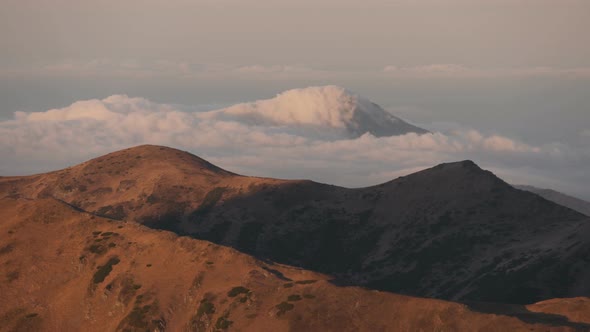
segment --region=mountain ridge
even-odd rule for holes
[[[575,331],[589,329],[590,323],[581,308],[590,305],[589,299],[558,299],[521,308],[514,312],[495,314],[479,312],[461,304],[432,299],[423,299],[353,287],[338,287],[329,282],[329,276],[279,264],[261,261],[232,249],[201,240],[178,236],[170,232],[151,229],[132,222],[122,222],[82,213],[52,198],[23,199],[0,196],[0,264],[3,272],[0,279],[0,331],[38,331],[42,330],[83,331],[215,331],[230,330],[251,331],[356,331],[395,330],[404,331],[448,329],[458,331]]]
[[[588,217],[554,204],[536,195],[517,190],[471,161],[444,164],[373,187],[350,189],[302,180],[282,180],[241,176],[210,166],[199,158],[178,150],[150,145],[119,151],[64,170],[30,177],[0,180],[0,191],[12,197],[32,198],[53,197],[81,210],[110,219],[136,221],[150,227],[230,246],[259,258],[302,267],[333,275],[338,283],[356,285],[399,293],[452,300],[532,303],[549,298],[588,295],[590,286],[583,281],[590,269],[587,249],[590,245],[584,236],[590,234]],[[549,287],[553,279],[566,274],[571,280],[560,288]],[[555,250],[546,251],[548,244]]]

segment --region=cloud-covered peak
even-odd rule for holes
[[[410,133],[426,133],[427,131],[409,124],[385,111],[381,107],[367,99],[338,86],[330,85],[289,90],[279,94],[274,98],[239,104],[208,114],[207,117],[224,118],[231,118],[254,125],[269,126],[280,126],[324,130],[335,132],[343,132],[349,137],[358,137],[368,132],[376,136],[392,136]]]

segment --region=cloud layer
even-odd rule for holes
[[[0,122],[0,153],[3,157],[0,163],[0,175],[12,175],[46,171],[71,165],[113,150],[146,143],[170,146],[187,150],[231,171],[245,174],[289,178],[310,178],[318,181],[347,186],[362,186],[375,184],[443,162],[470,159],[495,172],[509,181],[553,188],[590,198],[590,191],[582,184],[590,182],[590,174],[585,171],[590,163],[590,149],[568,146],[557,143],[539,146],[532,146],[517,140],[493,134],[484,134],[472,129],[457,129],[423,134],[411,133],[395,136],[377,137],[362,130],[353,135],[347,129],[351,124],[356,125],[350,106],[369,101],[336,87],[323,87],[288,91],[272,99],[236,105],[225,109],[210,111],[187,111],[176,106],[155,103],[143,98],[134,98],[123,95],[114,95],[107,98],[79,101],[64,108],[32,113],[17,112],[13,119]]]
[[[200,63],[183,60],[147,60],[99,58],[85,61],[75,60],[68,60],[52,63],[37,63],[20,66],[0,67],[0,78],[44,78],[112,78],[139,79],[170,78],[194,80],[254,79],[261,80],[281,80],[288,79],[317,80],[335,80],[349,78],[386,79],[428,79],[435,78],[458,79],[512,79],[516,78],[575,79],[585,80],[590,79],[590,66],[560,66],[477,67],[451,63],[428,63],[420,65],[412,65],[392,64],[383,66],[365,67],[355,69],[297,64],[240,64],[218,63]]]

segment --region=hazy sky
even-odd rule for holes
[[[57,62],[102,59],[138,61],[155,59],[206,64],[302,64],[314,66],[377,68],[387,65],[421,65],[437,63],[451,63],[482,67],[512,66],[585,66],[590,56],[590,45],[587,34],[590,17],[590,4],[584,0],[369,0],[361,1],[339,0],[308,0],[288,1],[266,0],[194,0],[190,1],[114,0],[93,1],[69,0],[2,0],[0,36],[3,64],[29,64],[33,62]]]
[[[401,117],[432,130],[475,130],[487,137],[499,135],[533,147],[559,146],[573,160],[567,167],[581,167],[590,143],[590,1],[582,0],[336,0],[254,0],[83,1],[79,0],[0,0],[0,130],[20,131],[37,140],[44,138],[32,129],[15,123],[14,111],[39,112],[66,107],[80,100],[103,99],[109,96],[124,94],[186,111],[221,108],[239,102],[270,98],[283,90],[329,84],[343,86],[368,98]],[[590,180],[582,174],[577,178],[555,180],[556,187],[590,197],[590,192],[582,189],[580,182]],[[30,171],[45,170],[79,160],[83,154],[73,153],[62,161],[45,164],[28,159]],[[523,162],[519,167],[545,167],[537,178],[550,177],[564,169],[552,161],[540,166]],[[0,161],[0,171],[14,173],[21,169],[16,154],[11,163]],[[356,172],[356,180],[340,184],[369,184],[386,177],[362,180],[363,172]],[[103,152],[110,146],[95,150],[81,142],[80,150]],[[514,180],[528,171],[512,170]],[[0,147],[9,145],[8,137],[2,137]],[[551,185],[551,181],[538,180],[535,184]],[[493,169],[493,158],[483,158]],[[382,165],[382,174],[393,171]],[[317,180],[340,181],[318,176]],[[274,175],[295,176],[277,171]],[[231,165],[239,168],[240,164],[232,160]],[[443,157],[427,160],[436,163]],[[501,165],[507,174],[509,165]],[[414,167],[425,165],[423,160]]]

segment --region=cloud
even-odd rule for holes
[[[428,65],[409,67],[400,67],[391,65],[384,67],[383,71],[389,73],[396,73],[419,74],[451,74],[466,73],[470,71],[470,69],[464,66],[455,64],[432,64]]]
[[[250,65],[246,66],[241,66],[235,69],[236,72],[243,73],[261,73],[265,74],[270,73],[308,73],[314,71],[311,68],[303,66],[293,65],[272,65],[268,66],[260,65]]]
[[[244,78],[273,79],[299,77],[307,78],[312,77],[328,76],[336,73],[299,64],[286,64],[264,65],[259,64],[243,65],[216,63],[198,63],[187,61],[175,61],[162,59],[156,60],[144,60],[140,61],[132,59],[120,60],[102,58],[87,60],[66,60],[55,63],[45,63],[29,64],[25,67],[0,68],[0,77],[39,77],[98,78],[129,78],[134,79],[157,78],[213,79]]]
[[[422,133],[427,131],[411,125],[387,112],[377,105],[366,99],[338,86],[322,86],[288,90],[279,94],[275,98],[253,102],[237,104],[221,110],[204,113],[199,116],[203,119],[233,121],[259,126],[276,127],[285,132],[305,137],[342,138],[354,138],[368,132],[376,136],[387,136],[403,134],[410,132]]]
[[[29,64],[23,67],[0,68],[0,77],[11,78],[33,77],[38,78],[111,78],[144,79],[168,78],[208,80],[245,79],[268,80],[310,80],[375,79],[455,78],[488,79],[517,78],[551,78],[590,79],[590,67],[554,67],[548,66],[499,68],[476,67],[450,63],[435,63],[410,66],[404,65],[387,65],[382,68],[346,69],[298,64],[237,64],[215,63],[199,63],[188,61],[176,61],[163,59],[155,60],[118,59],[101,58],[88,60],[64,60],[60,62]]]
[[[526,67],[504,68],[482,68],[465,66],[460,64],[429,64],[431,65],[409,66],[403,66],[387,65],[382,70],[383,73],[391,77],[406,78],[430,78],[434,77],[447,78],[474,78],[483,79],[506,78],[559,78],[586,79],[590,78],[590,67],[552,67],[548,66]]]
[[[249,103],[238,104],[206,115],[218,118],[230,116],[240,121],[276,126],[285,125],[308,125],[343,129],[352,121],[355,109],[358,103],[358,97],[349,93],[345,89],[333,86],[289,90],[280,94],[276,98]]]
[[[504,136],[482,133],[476,130],[455,128],[445,133],[437,132],[422,134],[410,133],[398,136],[376,137],[368,133],[353,137],[341,129],[342,123],[351,117],[342,108],[331,114],[317,113],[321,106],[312,104],[313,98],[297,100],[300,95],[285,92],[282,96],[293,108],[280,110],[281,114],[270,114],[273,105],[269,100],[210,111],[183,111],[177,106],[156,103],[140,98],[116,95],[101,99],[78,101],[67,107],[32,113],[17,112],[12,120],[0,121],[0,153],[3,157],[0,163],[0,174],[9,175],[47,171],[68,166],[111,151],[145,143],[165,145],[187,150],[230,170],[244,174],[290,178],[310,178],[317,181],[347,186],[363,186],[375,184],[443,162],[472,159],[483,167],[492,169],[510,181],[541,186],[550,185],[559,190],[590,196],[588,189],[580,184],[589,183],[590,175],[585,171],[590,163],[590,148],[571,147],[556,143],[536,147]],[[337,92],[323,107],[329,108],[341,106]],[[317,130],[306,130],[310,124]]]

